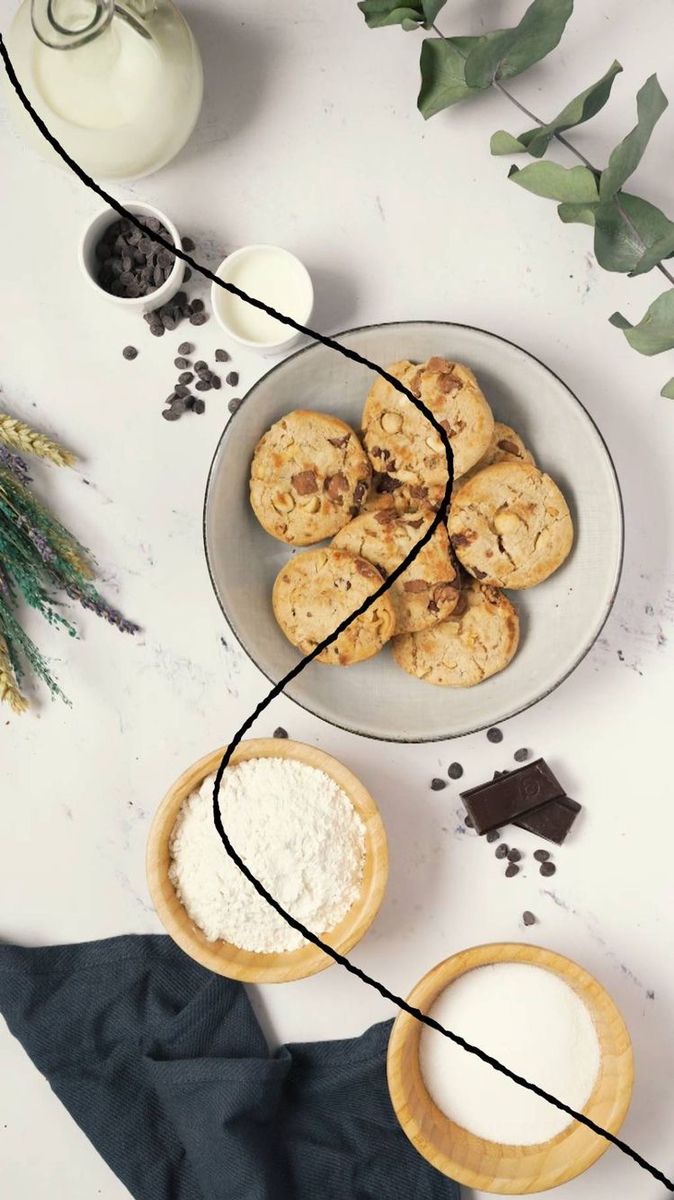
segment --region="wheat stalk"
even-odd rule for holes
[[[21,714],[29,707],[28,702],[18,689],[7,646],[5,639],[0,634],[0,703],[7,703],[16,714]]]
[[[25,423],[7,414],[0,413],[0,441],[13,449],[45,459],[58,466],[72,466],[77,459],[74,454],[49,438],[45,435],[35,431]]]

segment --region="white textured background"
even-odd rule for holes
[[[527,125],[497,93],[424,122],[415,109],[420,35],[367,30],[353,2],[185,0],[184,7],[204,51],[207,97],[198,129],[183,155],[157,176],[116,192],[163,206],[211,264],[223,249],[258,240],[283,243],[307,261],[317,286],[316,325],[326,330],[398,318],[456,319],[493,330],[531,350],[566,380],[596,418],[614,455],[627,507],[627,556],[621,592],[603,637],[576,674],[536,709],[508,723],[501,747],[488,744],[483,734],[430,748],[380,746],[328,728],[282,699],[254,732],[268,735],[277,724],[343,758],[375,793],[388,827],[392,861],[388,896],[376,926],[356,953],[359,962],[402,993],[445,954],[477,942],[524,937],[518,917],[527,906],[540,916],[535,939],[577,959],[606,985],[623,1011],[634,1039],[638,1081],[624,1136],[670,1175],[674,1170],[674,1056],[670,1019],[674,1000],[672,865],[671,712],[674,622],[674,563],[672,554],[674,405],[657,394],[674,370],[674,355],[648,360],[635,355],[606,319],[618,307],[635,321],[665,284],[656,273],[634,281],[599,271],[590,254],[590,230],[560,225],[552,204],[506,183],[507,161],[489,158],[488,135],[501,126],[517,133]],[[206,416],[168,424],[161,419],[161,402],[174,380],[171,350],[181,337],[150,338],[143,323],[94,303],[76,268],[75,249],[81,226],[98,205],[76,180],[41,162],[19,141],[0,108],[1,289],[0,296],[0,404],[58,434],[83,456],[78,473],[39,472],[42,491],[101,561],[107,594],[144,625],[144,635],[129,641],[94,619],[78,618],[83,640],[74,642],[31,619],[30,629],[51,656],[73,708],[40,699],[36,714],[0,724],[0,937],[31,945],[158,929],[145,888],[143,854],[150,817],[164,790],[185,765],[227,739],[265,689],[265,682],[231,644],[211,592],[201,548],[200,517],[206,471],[226,414],[226,392],[210,394]],[[599,165],[634,122],[636,89],[654,69],[674,101],[673,14],[668,0],[579,2],[560,50],[511,86],[516,95],[547,119],[618,57],[625,68],[603,113],[573,138]],[[510,762],[520,744],[544,754],[585,809],[550,887],[531,868],[507,882],[485,845],[462,835],[457,788],[431,794],[429,780],[459,758],[471,784]],[[126,1195],[4,1028],[0,1036],[0,1194],[10,1200],[46,1200],[58,1196],[119,1200]],[[336,968],[311,980],[257,993],[272,1036],[280,1040],[352,1035],[392,1012],[379,998]],[[614,1150],[590,1174],[563,1189],[564,1200],[659,1200],[665,1190]],[[672,159],[674,112],[665,113],[631,187],[674,213]],[[475,32],[513,22],[524,5],[450,2],[440,20],[445,33]],[[211,321],[194,339],[206,359],[222,340]],[[238,354],[242,392],[264,368]],[[135,363],[123,362],[120,348],[131,340],[143,349]],[[0,26],[7,29],[15,4],[0,0]]]

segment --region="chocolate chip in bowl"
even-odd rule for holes
[[[146,235],[132,222],[109,208],[97,214],[85,229],[80,242],[78,257],[83,274],[93,288],[110,302],[124,306],[130,311],[149,313],[173,299],[180,290],[184,277],[184,262],[154,240],[151,234],[157,234],[181,250],[182,243],[178,230],[167,216],[149,204],[132,200],[126,206],[147,231]]]

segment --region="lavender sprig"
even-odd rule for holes
[[[25,664],[47,684],[53,695],[65,698],[38,649],[22,628],[14,610],[22,601],[36,609],[48,621],[63,628],[73,636],[77,636],[76,630],[59,610],[59,594],[67,596],[123,632],[135,634],[139,627],[121,614],[101,596],[91,582],[94,573],[90,554],[30,491],[31,478],[23,458],[7,445],[0,445],[0,650],[0,701],[5,700],[17,713],[23,711],[26,701],[18,687]]]

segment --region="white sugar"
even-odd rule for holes
[[[277,758],[250,759],[224,771],[219,797],[223,825],[231,844],[258,880],[284,909],[318,935],[332,929],[342,920],[359,894],[364,864],[366,827],[344,791],[324,772],[297,761]],[[243,949],[264,952],[293,950],[306,942],[256,891],[228,855],[213,822],[213,775],[188,797],[180,811],[171,838],[169,876],[184,907],[209,940],[223,939]]]
[[[476,968],[455,980],[438,998],[430,1013],[437,1021],[575,1109],[581,1111],[591,1093],[600,1066],[599,1042],[588,1008],[572,988],[552,972],[529,964],[503,963]],[[420,1066],[428,1091],[439,1108],[456,1123],[484,1139],[507,1144],[535,1144],[553,1138],[570,1123],[567,1115],[497,1072],[437,1032],[424,1027],[420,1042]]]

